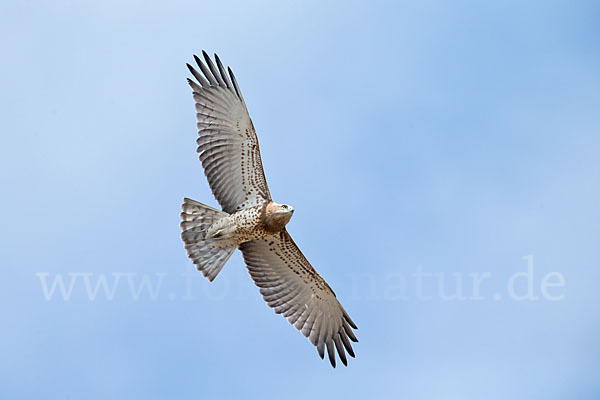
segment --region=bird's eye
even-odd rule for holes
[[[282,209],[286,209],[289,207],[286,205],[282,205],[281,207]]]

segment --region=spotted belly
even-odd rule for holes
[[[218,248],[235,247],[242,243],[264,237],[271,233],[266,231],[262,225],[260,219],[263,206],[259,205],[246,209],[242,210],[221,219],[209,227],[207,234],[207,239],[213,241],[212,247]]]

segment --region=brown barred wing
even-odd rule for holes
[[[187,65],[195,80],[187,79],[193,90],[198,130],[197,151],[213,194],[225,212],[231,213],[263,203],[271,199],[264,174],[257,137],[240,90],[231,69],[226,73],[220,60],[215,53],[216,66],[207,54],[203,52],[204,62],[195,56],[196,63],[201,73],[189,64]]]
[[[336,364],[335,353],[336,349],[342,364],[347,365],[346,352],[354,358],[354,353],[350,342],[357,340],[352,330],[357,328],[337,299],[330,287],[314,269],[296,245],[287,231],[283,231],[277,234],[241,244],[240,248],[250,274],[267,304],[277,313],[282,315],[316,346],[320,357],[323,359],[326,347],[331,364],[334,368]]]

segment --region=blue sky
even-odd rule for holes
[[[0,388],[1,398],[271,398],[492,399],[596,399],[600,394],[600,247],[600,186],[600,118],[600,6],[595,2],[261,2],[115,1],[97,2],[31,1],[0,4],[1,80],[2,184],[0,247],[6,276],[0,284],[1,345]],[[179,238],[178,213],[183,196],[215,205],[195,153],[195,120],[185,64],[203,49],[217,54],[234,69],[259,135],[265,170],[273,198],[297,208],[288,230],[359,326],[355,360],[334,371],[296,330],[264,305],[237,252],[212,285],[192,269]],[[59,279],[65,284],[65,295],[51,285]]]

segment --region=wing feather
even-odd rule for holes
[[[227,88],[231,88],[233,86],[232,85],[225,71],[220,59],[216,53],[214,55],[220,75],[222,79],[227,87]]]
[[[204,62],[198,57],[193,56],[200,71],[188,64],[189,69],[194,79],[187,79],[193,91],[199,137],[197,141],[197,151],[213,194],[225,212],[231,213],[260,204],[271,200],[262,165],[258,141],[254,128],[236,80],[230,68],[226,70],[215,53],[216,66],[206,52],[202,51]]]
[[[347,365],[346,353],[354,358],[354,353],[349,340],[357,341],[351,330],[357,326],[351,320],[331,289],[305,258],[285,229],[277,234],[241,244],[240,248],[252,279],[259,288],[264,300],[276,313],[280,313],[316,347],[320,357],[324,357],[326,348],[330,363],[335,367],[336,363],[335,352],[343,364]]]
[[[241,92],[238,85],[235,77],[231,69],[231,68],[228,67],[228,72],[234,86],[235,91],[237,95],[242,101],[244,104],[244,100]]]
[[[194,58],[196,62],[196,63],[201,70],[204,75],[208,80],[210,85],[215,87],[219,86],[217,81],[215,79],[212,74],[206,67],[202,61],[201,62],[200,58],[195,55],[194,54]],[[202,54],[205,54],[204,50]],[[205,87],[205,84],[201,86]]]
[[[205,60],[212,74],[216,79],[218,81],[218,85],[220,86],[224,86],[226,87],[225,83],[220,75],[217,71],[217,70],[212,61],[209,55],[203,50],[202,53]]]
[[[207,87],[211,84],[188,63],[186,63],[186,65],[191,73],[196,79],[200,84],[199,86],[197,83],[190,79],[188,79],[188,82],[193,89],[199,91],[201,90],[201,86]]]

